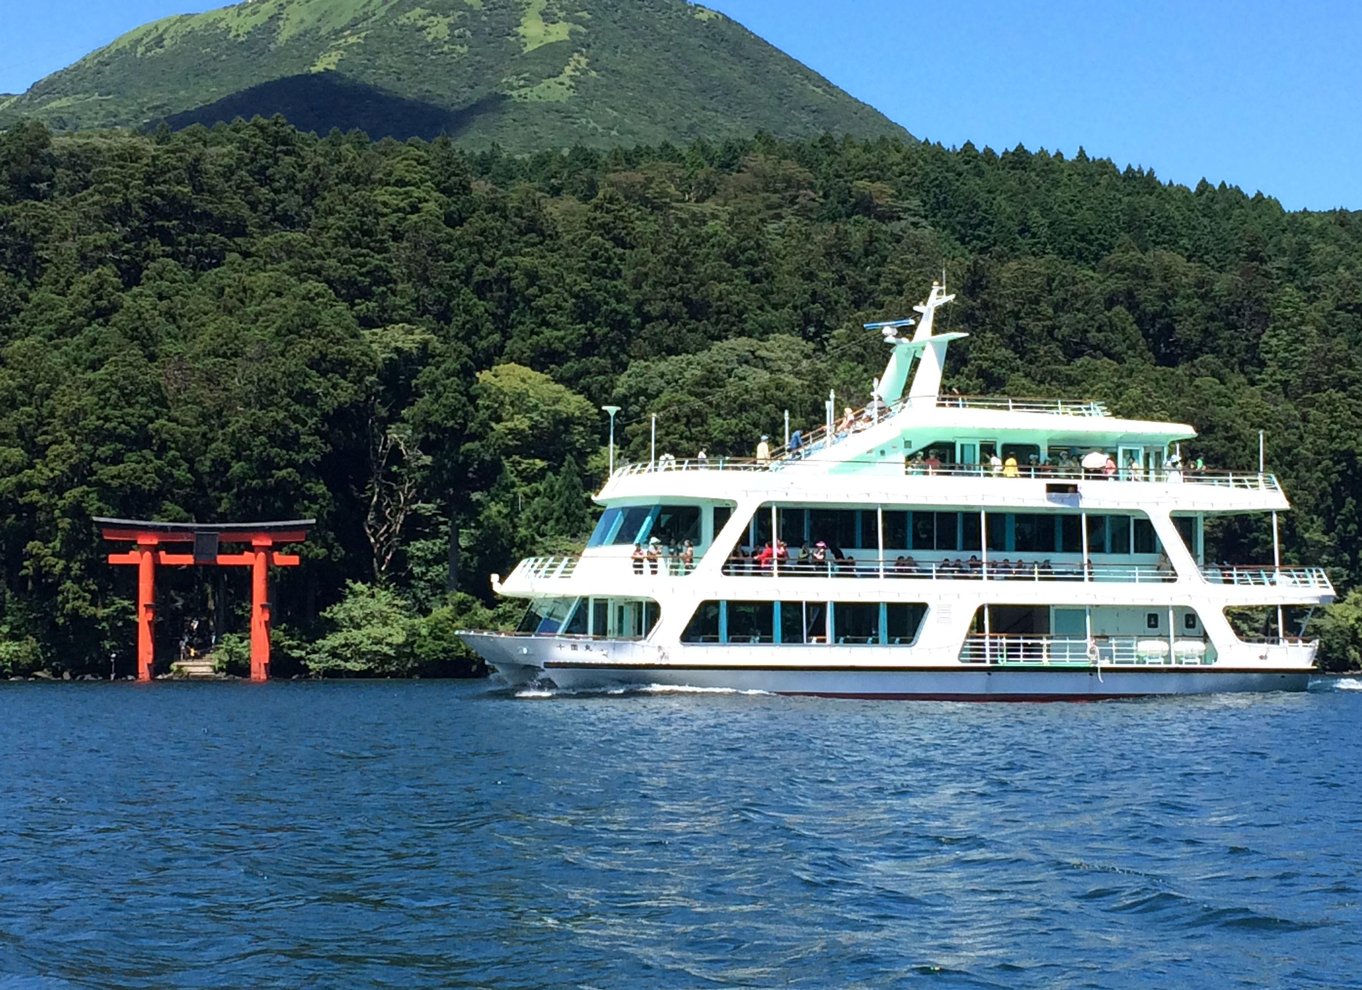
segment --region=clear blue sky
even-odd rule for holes
[[[1152,168],[1160,178],[1193,185],[1202,177],[1274,196],[1289,209],[1362,208],[1362,124],[1357,111],[1362,89],[1362,3],[1351,0],[940,0],[708,0],[706,5],[723,12],[923,138],[945,144],[1056,150],[1070,156],[1082,145],[1091,156]],[[0,0],[0,92],[16,92],[139,24],[174,13],[200,11],[223,4],[190,0]]]

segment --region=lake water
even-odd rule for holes
[[[1307,693],[1074,705],[874,703],[708,693],[520,697],[487,683],[0,684],[0,990],[106,987],[593,987],[1362,987],[1362,682],[1340,680]]]

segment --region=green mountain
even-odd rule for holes
[[[600,146],[742,136],[761,131],[790,139],[829,132],[864,137],[907,134],[902,128],[717,12],[680,0],[250,0],[203,14],[171,17],[141,26],[15,97],[0,98],[0,125],[26,114],[62,130],[148,126],[164,120],[174,127],[280,113],[304,130],[361,129],[373,136],[452,136],[471,144],[499,143],[513,152],[581,144]]]

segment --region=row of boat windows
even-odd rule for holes
[[[897,550],[980,551],[984,524],[978,511],[928,511],[780,508],[776,510],[778,538],[792,546],[821,541],[837,548],[878,549],[883,527],[883,548]],[[1083,516],[1076,514],[990,512],[985,514],[988,551],[1080,553],[1084,550],[1082,530]],[[1086,516],[1088,553],[1153,554],[1163,549],[1148,517],[1117,514],[1090,514]],[[760,547],[771,539],[771,509],[766,507],[757,511],[749,523],[745,546]],[[1174,517],[1188,547],[1194,547],[1196,520],[1191,517]]]
[[[699,545],[702,534],[702,507],[695,505],[678,505],[656,504],[608,508],[603,514],[587,543],[587,547],[619,545],[646,544],[654,537],[669,546],[680,545],[687,539]],[[713,506],[715,532],[726,522],[731,512],[728,506]]]
[[[868,603],[864,602],[707,600],[702,602],[681,635],[681,641],[687,643],[765,643],[788,644],[840,643],[909,644],[915,640],[926,613],[926,603]]]
[[[517,630],[521,634],[606,637],[628,639],[645,637],[657,623],[660,609],[655,601],[644,599],[579,598],[551,598],[532,601]]]
[[[981,551],[983,534],[986,528],[987,550],[996,552],[1079,553],[1084,550],[1082,530],[1084,516],[1074,513],[986,512],[983,519],[978,511],[930,511],[780,507],[775,510],[778,538],[793,546],[820,541],[844,549],[889,549],[911,551]],[[667,546],[680,546],[686,539],[701,546],[703,533],[718,533],[733,511],[727,506],[653,504],[609,508],[604,512],[586,546],[646,545],[654,536]],[[1163,549],[1148,518],[1137,514],[1086,514],[1088,553],[1153,554]],[[742,545],[759,548],[771,539],[772,514],[770,505],[757,510],[748,523]],[[1197,520],[1192,517],[1173,517],[1188,547],[1195,548]],[[707,531],[703,525],[706,512],[712,512],[712,525]]]

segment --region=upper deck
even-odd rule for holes
[[[1189,424],[1114,417],[1103,403],[1087,398],[1044,398],[942,394],[940,385],[946,345],[962,333],[932,334],[934,310],[952,299],[935,283],[928,301],[916,308],[923,317],[911,341],[898,336],[907,319],[866,326],[881,329],[893,351],[882,377],[876,380],[870,404],[834,419],[834,401],[827,403],[825,422],[805,432],[797,429],[770,459],[716,457],[622,465],[597,495],[601,502],[661,497],[736,502],[754,496],[780,499],[797,495],[810,503],[857,505],[915,505],[971,507],[1076,505],[1209,513],[1280,511],[1290,507],[1275,476],[1261,471],[1187,470],[1177,457],[1178,445],[1197,436]],[[916,360],[917,369],[908,388],[909,369]]]
[[[1055,509],[1065,508],[1122,509],[1209,513],[1285,511],[1290,505],[1275,475],[1257,472],[1120,469],[1108,478],[1091,470],[1047,465],[1019,468],[1014,476],[981,464],[916,465],[900,458],[896,464],[876,463],[878,470],[862,472],[850,490],[846,474],[828,470],[828,463],[792,460],[761,462],[751,459],[715,458],[621,465],[597,495],[598,502],[611,503],[664,499],[699,502],[743,502],[760,499],[831,505],[906,505],[968,508]]]

